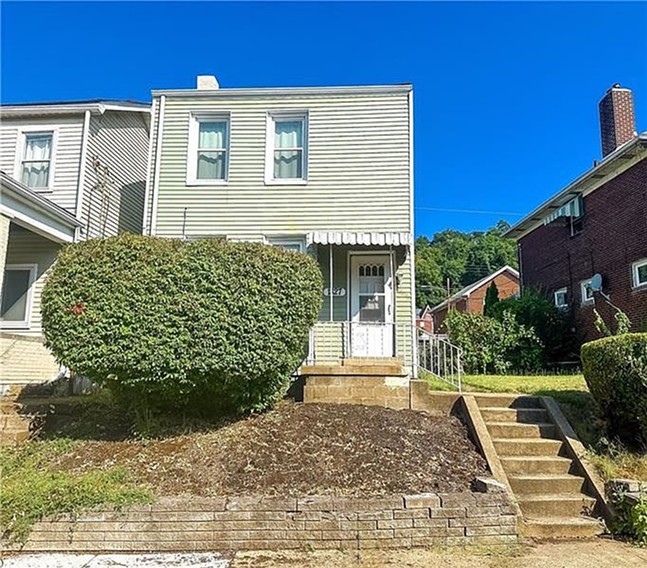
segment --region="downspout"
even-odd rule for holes
[[[89,133],[89,128],[91,117],[91,110],[86,110],[84,114],[84,120],[82,132],[81,148],[77,188],[75,214],[76,218],[82,221],[85,178],[85,169],[87,157],[87,152]],[[79,242],[81,235],[81,227],[78,227],[75,231],[74,242]],[[83,226],[87,231],[87,223]]]
[[[408,99],[409,123],[409,174],[410,208],[409,212],[411,241],[409,245],[410,268],[411,306],[411,310],[412,324],[411,328],[412,334],[412,370],[413,378],[417,380],[418,374],[418,351],[416,321],[415,277],[415,249],[414,226],[414,136],[413,131],[414,127],[413,114],[413,90],[410,90],[407,95]]]
[[[148,220],[149,204],[151,193],[151,168],[153,152],[153,130],[156,116],[155,111],[156,101],[154,98],[151,110],[151,116],[149,128],[149,144],[147,164],[145,196],[142,223],[142,235],[150,234],[150,224]]]
[[[329,321],[333,322],[333,281],[333,247],[332,243],[329,243]]]
[[[161,95],[160,100],[160,107],[156,140],[156,147],[155,166],[153,186],[150,235],[154,235],[156,232],[156,225],[158,205],[159,182],[160,176],[160,161],[162,153],[163,134],[164,126],[164,118],[166,95]]]

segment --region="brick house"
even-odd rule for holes
[[[580,339],[586,341],[601,337],[595,326],[594,307],[608,324],[614,324],[615,311],[611,303],[626,313],[632,323],[632,331],[645,330],[647,325],[647,133],[636,134],[632,92],[616,84],[609,89],[599,104],[603,159],[511,228],[507,235],[517,240],[521,277],[521,286],[538,289],[552,296],[557,307],[572,310]],[[602,294],[592,291],[587,285],[596,273],[602,277]]]
[[[483,314],[486,294],[489,287],[494,283],[498,288],[499,299],[504,299],[520,293],[519,272],[510,266],[505,266],[491,274],[467,286],[430,310],[433,320],[433,329],[437,332],[444,332],[444,321],[450,309],[466,313],[472,313]]]
[[[416,327],[424,330],[432,334],[434,330],[433,324],[434,324],[432,311],[430,306],[426,305],[425,307],[417,310],[416,323]]]

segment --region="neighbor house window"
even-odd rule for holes
[[[586,305],[594,303],[594,295],[593,291],[590,286],[591,282],[591,278],[580,282],[581,290],[581,304]]]
[[[0,307],[0,323],[3,328],[25,328],[29,327],[29,323],[31,308],[33,289],[37,267],[36,265],[6,265],[4,275],[2,289],[2,295]]]
[[[289,251],[300,252],[305,252],[305,243],[303,239],[295,238],[280,238],[272,237],[267,239],[267,243],[272,246],[276,246],[284,249]]]
[[[51,180],[51,165],[52,161],[54,137],[53,132],[26,132],[24,135],[24,145],[20,167],[20,178],[23,184],[31,188],[49,188]]]
[[[568,306],[567,291],[566,287],[558,289],[554,293],[554,302],[556,307],[561,309],[569,307]]]
[[[229,148],[229,117],[224,115],[209,115],[197,116],[191,116],[189,139],[189,152],[187,168],[187,184],[202,184],[207,185],[215,183],[223,183],[227,180],[228,174]]]
[[[642,260],[632,263],[632,278],[634,287],[647,286],[647,259],[642,259]]]
[[[296,182],[302,182],[306,180],[307,176],[307,116],[303,114],[282,114],[270,114],[268,133],[268,162],[267,181]]]

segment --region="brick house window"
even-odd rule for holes
[[[568,300],[567,295],[568,289],[566,287],[558,289],[554,293],[554,302],[556,307],[560,309],[564,309],[568,307]]]
[[[591,282],[591,278],[580,282],[581,294],[581,305],[592,305],[594,302],[594,295],[593,291],[590,286]]]
[[[647,286],[647,259],[642,259],[632,264],[632,279],[634,288],[643,286]]]

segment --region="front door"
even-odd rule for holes
[[[351,290],[350,299],[351,315],[350,334],[351,352],[353,357],[390,357],[394,355],[393,308],[393,280],[391,272],[391,257],[387,254],[374,255],[351,255],[350,269],[351,273]]]

